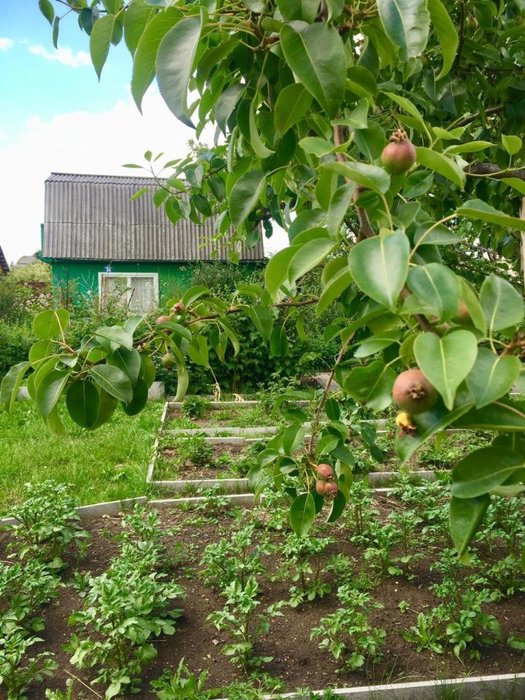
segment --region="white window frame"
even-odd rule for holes
[[[110,278],[120,278],[126,280],[126,304],[128,308],[131,300],[131,278],[153,278],[154,301],[154,305],[158,307],[159,301],[159,284],[158,273],[152,272],[98,272],[99,303],[102,309],[104,307],[103,288],[104,280]],[[152,309],[147,310],[142,310],[141,313],[146,313]]]

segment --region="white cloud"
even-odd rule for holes
[[[2,206],[0,210],[0,244],[9,263],[14,262],[23,255],[32,254],[41,247],[40,226],[44,217],[44,180],[53,172],[143,176],[148,174],[140,170],[121,167],[125,163],[145,163],[143,155],[147,149],[155,154],[164,153],[159,163],[186,156],[188,149],[188,140],[195,140],[195,132],[177,121],[156,91],[150,90],[143,101],[143,117],[131,100],[118,102],[108,111],[96,113],[82,111],[60,114],[47,121],[35,116],[27,120],[25,128],[16,142],[0,143],[0,191],[2,195]],[[265,250],[273,252],[287,245],[287,235],[282,231],[276,231],[270,240],[265,240]],[[200,141],[211,144],[213,140],[213,129],[206,130]]]
[[[6,37],[0,37],[0,51],[7,51],[11,49],[15,43],[14,40]]]
[[[50,51],[41,45],[31,45],[28,49],[30,53],[40,56],[49,61],[56,61],[64,65],[72,67],[86,66],[91,65],[91,60],[89,54],[83,51],[79,51],[75,53],[70,49],[66,47],[61,47],[53,51]]]
[[[0,210],[0,244],[9,262],[16,261],[20,256],[33,253],[40,248],[40,225],[43,221],[44,209],[44,182],[51,172],[127,175],[145,175],[141,170],[122,168],[123,163],[144,163],[143,154],[147,149],[156,154],[164,151],[165,161],[187,155],[187,141],[195,138],[195,132],[178,122],[165,105],[159,94],[151,91],[144,98],[142,117],[132,101],[118,101],[109,111],[94,113],[81,111],[61,114],[47,121],[32,116],[26,123],[25,128],[15,142],[0,142],[0,191],[2,195],[2,206]]]

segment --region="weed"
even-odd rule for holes
[[[369,663],[379,661],[382,655],[381,649],[386,637],[385,629],[372,627],[368,619],[366,611],[381,608],[381,604],[372,601],[370,596],[366,593],[357,591],[349,584],[345,584],[338,589],[338,598],[342,606],[333,613],[321,619],[319,626],[311,630],[311,637],[321,637],[319,648],[329,650],[336,661],[342,660],[344,668],[349,671],[354,671]]]
[[[251,575],[244,584],[237,580],[232,581],[221,591],[225,598],[225,603],[222,610],[212,612],[207,619],[220,631],[224,631],[231,637],[232,641],[223,647],[222,652],[229,657],[232,663],[240,667],[246,672],[271,661],[272,657],[253,656],[254,641],[268,632],[271,618],[282,615],[280,609],[285,603],[281,601],[267,607],[264,613],[254,614],[260,603],[257,599],[259,591],[259,586],[255,578]]]

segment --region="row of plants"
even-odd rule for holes
[[[35,697],[29,687],[45,690],[45,677],[58,670],[52,655],[35,632],[42,630],[51,599],[60,606],[65,588],[75,593],[68,623],[74,629],[65,647],[70,661],[45,696],[54,700],[84,697],[83,684],[109,698],[136,692],[162,700],[228,697],[260,697],[264,691],[290,689],[287,666],[282,662],[293,650],[276,645],[276,639],[291,643],[286,631],[300,625],[308,655],[318,646],[328,684],[366,682],[386,673],[395,674],[391,646],[402,644],[428,659],[443,657],[451,668],[456,658],[472,670],[492,657],[490,649],[499,649],[498,662],[506,657],[511,668],[519,668],[524,650],[522,599],[525,594],[525,578],[522,562],[525,540],[522,505],[518,499],[494,499],[484,525],[469,552],[470,567],[462,566],[449,543],[446,493],[443,483],[417,488],[402,478],[388,501],[378,499],[362,481],[353,483],[349,508],[336,525],[318,523],[307,535],[298,535],[290,528],[284,494],[268,491],[264,505],[245,511],[226,508],[226,500],[213,496],[196,508],[171,515],[167,529],[156,512],[140,509],[107,527],[112,558],[102,572],[93,574],[84,559],[88,535],[78,526],[75,503],[65,488],[51,482],[38,489],[30,487],[28,501],[13,512],[18,525],[11,527],[7,546],[10,564],[3,564],[1,596],[2,683],[11,698]],[[192,652],[186,600],[197,591],[204,602],[206,625],[216,630],[218,650],[229,660],[235,675],[223,672],[223,683],[215,683],[221,665],[193,674],[192,663],[202,663],[202,646],[186,661],[181,657]],[[164,648],[173,639],[170,653],[178,666],[151,676],[150,691],[145,689],[144,672],[157,656],[160,638]],[[184,623],[184,644],[177,640],[178,618]]]
[[[59,665],[48,651],[34,651],[33,647],[44,641],[38,634],[44,630],[43,607],[58,597],[61,580],[66,568],[64,557],[75,549],[78,556],[84,555],[87,533],[78,526],[77,502],[69,493],[68,487],[52,481],[47,481],[36,486],[26,485],[26,501],[11,512],[17,523],[9,528],[11,536],[7,546],[8,558],[0,563],[0,683],[5,689],[8,700],[23,700],[27,697],[25,692],[30,684],[41,681],[52,675]]]
[[[155,462],[154,479],[193,479],[205,476],[212,478],[246,477],[250,470],[257,465],[257,455],[265,446],[265,442],[259,440],[243,445],[226,445],[222,444],[214,445],[208,442],[205,435],[194,435],[160,439],[159,452]]]

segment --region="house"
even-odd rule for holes
[[[132,199],[141,188],[156,190],[159,184],[152,178],[52,173],[45,183],[45,212],[42,233],[42,259],[51,265],[53,284],[67,290],[68,297],[73,293],[98,293],[102,301],[107,293],[119,295],[132,311],[145,312],[192,285],[192,262],[228,261],[228,248],[223,241],[214,241],[215,223],[211,218],[199,226],[184,219],[174,225],[167,217],[162,207],[156,209],[149,194]],[[260,264],[264,258],[262,238],[258,239],[255,247],[239,249],[240,263],[248,270]]]
[[[14,266],[18,268],[27,267],[34,264],[39,259],[34,255],[26,255],[19,258]]]
[[[0,272],[6,275],[9,271],[9,266],[2,250],[1,245],[0,248]]]

